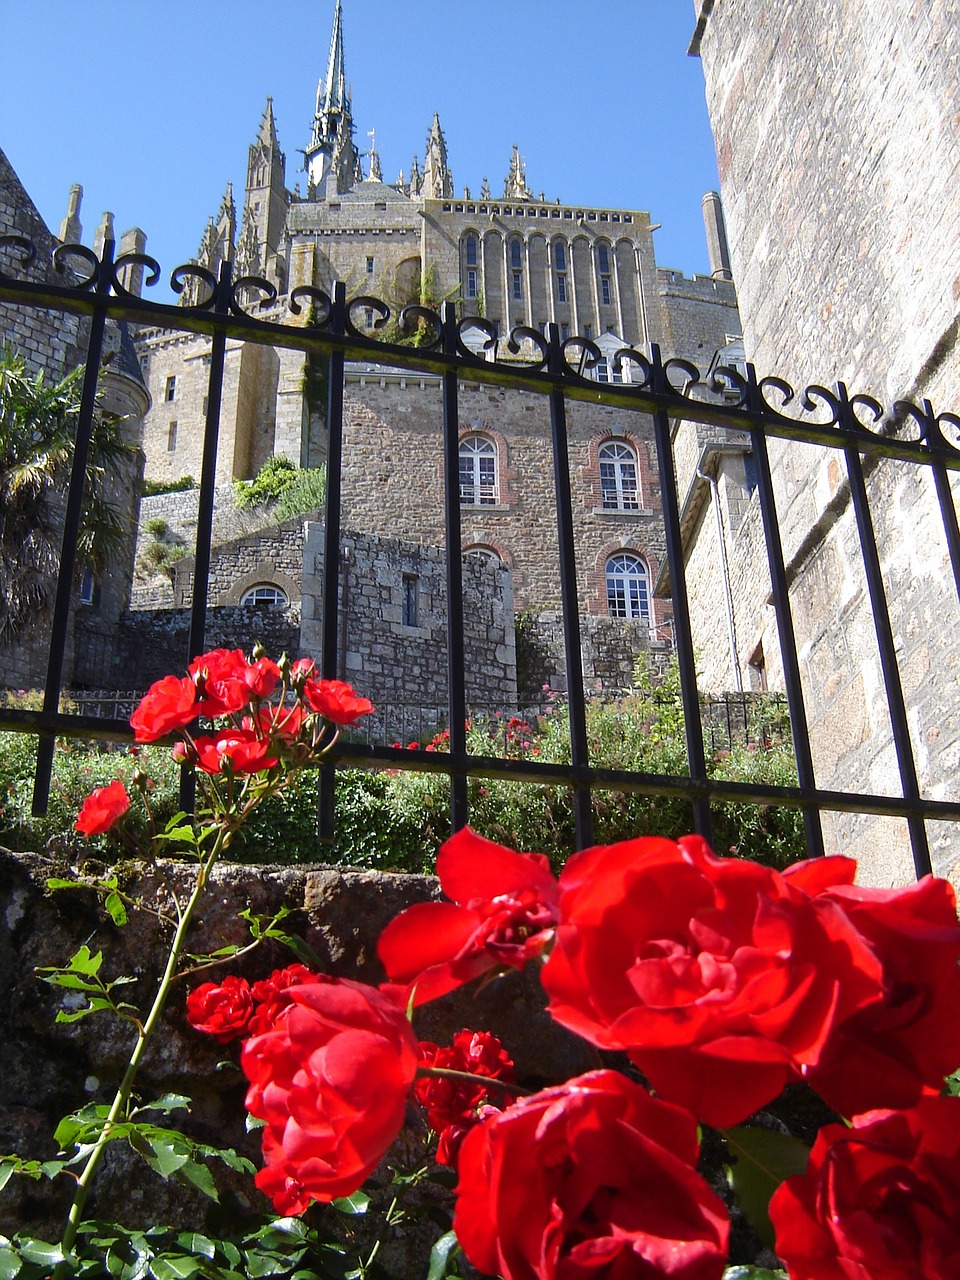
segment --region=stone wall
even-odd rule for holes
[[[873,392],[883,401],[929,397],[940,410],[960,406],[960,360],[957,355],[960,290],[960,143],[955,118],[960,29],[950,0],[904,5],[882,0],[777,0],[760,11],[746,0],[699,1],[697,46],[703,61],[748,358],[796,384],[845,378],[853,391]],[[771,450],[819,784],[897,794],[900,788],[868,596],[842,459],[822,449],[772,444]],[[960,709],[957,595],[950,574],[938,508],[929,480],[904,463],[883,462],[869,474],[869,491],[923,792],[937,799],[957,799]],[[913,877],[904,823],[840,816],[827,820],[829,844],[859,854],[866,878],[881,884]],[[768,655],[776,650],[762,560],[752,558],[758,574],[743,583],[745,613],[757,602],[743,632]],[[960,841],[948,824],[930,824],[936,869],[956,875]],[[732,545],[731,556],[749,561],[757,544],[750,524]]]
[[[69,1024],[54,1024],[58,1009],[75,1007],[68,993],[40,982],[36,967],[62,965],[81,944],[104,953],[103,974],[108,980],[125,974],[137,978],[124,995],[142,1008],[152,1000],[170,936],[151,913],[137,912],[124,930],[105,922],[92,890],[51,895],[44,890],[47,877],[76,875],[67,858],[0,852],[0,1020],[5,1029],[3,1078],[0,1084],[0,1150],[44,1159],[56,1153],[52,1133],[62,1115],[83,1104],[110,1101],[131,1049],[131,1033],[104,1013]],[[377,984],[384,976],[374,953],[384,925],[402,908],[440,895],[433,877],[388,875],[317,866],[286,868],[219,865],[186,944],[194,953],[249,943],[249,927],[237,917],[241,909],[270,915],[283,905],[291,909],[283,927],[305,938],[328,974]],[[548,1019],[536,975],[512,973],[480,992],[454,993],[417,1012],[415,1028],[419,1037],[446,1044],[464,1026],[495,1029],[516,1062],[519,1082],[534,1089],[594,1067],[595,1051]],[[220,1069],[224,1059],[235,1059],[235,1050],[189,1029],[184,1017],[185,983],[174,988],[155,1047],[144,1062],[138,1086],[145,1101],[170,1091],[192,1097],[191,1110],[171,1117],[197,1140],[239,1149],[260,1167],[259,1135],[244,1132],[244,1083],[238,1071]],[[86,1208],[88,1217],[118,1218],[130,1227],[169,1222],[214,1234],[238,1231],[250,1209],[264,1206],[248,1177],[216,1174],[224,1196],[221,1205],[150,1172],[122,1143],[115,1143],[97,1178]],[[14,1177],[0,1195],[0,1232],[26,1231],[54,1240],[62,1228],[70,1193],[64,1179],[53,1185]],[[140,865],[129,861],[117,868],[123,890],[152,904],[168,905],[171,888],[184,900],[193,882],[186,864]],[[228,969],[252,981],[293,960],[292,953],[268,943]],[[394,1274],[424,1274],[422,1259],[392,1268]]]

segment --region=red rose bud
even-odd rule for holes
[[[377,951],[391,981],[384,989],[405,1008],[412,992],[416,1005],[436,998],[492,970],[511,968],[520,969],[543,952],[552,939],[557,916],[558,886],[545,855],[518,853],[486,839],[465,827],[443,845],[436,864],[442,890],[454,902],[417,904],[400,913],[382,932]]]
[[[130,719],[137,742],[151,742],[187,725],[199,714],[196,685],[190,677],[180,678],[170,675],[153,684],[136,709]]]
[[[214,1036],[218,1042],[226,1043],[245,1034],[253,1009],[253,1000],[247,979],[228,975],[220,985],[212,982],[203,983],[188,994],[186,1006],[187,1020],[194,1029]]]
[[[673,1280],[721,1280],[725,1267],[729,1226],[724,1204],[695,1171],[698,1149],[695,1118],[681,1109],[651,1097],[646,1090],[615,1071],[596,1071],[516,1102],[502,1113],[488,1118],[468,1133],[461,1147],[454,1230],[468,1260],[484,1274],[508,1280],[568,1280],[668,1276]]]
[[[262,657],[250,663],[241,650],[216,649],[193,660],[188,669],[202,691],[199,712],[211,719],[245,710],[252,702],[268,697],[273,691],[280,679],[280,667],[269,658]]]
[[[906,1112],[876,1111],[855,1118],[852,1127],[831,1124],[820,1131],[805,1174],[788,1179],[775,1192],[770,1202],[770,1217],[776,1231],[776,1249],[794,1280],[955,1280],[960,1273],[960,1097],[928,1097]]]
[[[644,838],[585,851],[570,858],[561,875],[558,938],[542,974],[553,1018],[601,1048],[626,1051],[661,1096],[688,1108],[699,1118],[719,1127],[738,1123],[778,1095],[788,1080],[819,1061],[834,1027],[881,994],[881,967],[872,951],[839,911],[827,921],[808,896],[772,870],[749,862],[715,857],[699,837],[685,837],[678,843],[658,838]]]
[[[129,810],[130,800],[123,783],[119,780],[114,780],[105,787],[96,789],[84,801],[75,824],[75,830],[89,836],[105,833]]]
[[[245,1103],[250,1114],[267,1122],[263,1132],[264,1169],[256,1176],[256,1184],[271,1198],[278,1214],[302,1214],[312,1200],[327,1201],[353,1193],[374,1170],[401,1129],[417,1063],[416,1041],[404,1013],[374,989],[355,982],[331,979],[288,987],[291,1003],[279,1012],[272,1029],[245,1041],[240,1062],[250,1084]]]
[[[369,700],[356,694],[352,687],[343,681],[330,679],[308,679],[303,684],[303,697],[306,704],[311,710],[318,713],[330,722],[339,726],[348,726],[353,724],[362,716],[373,712],[373,705]]]

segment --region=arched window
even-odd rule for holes
[[[286,594],[282,589],[271,583],[261,583],[247,589],[243,594],[240,602],[242,606],[254,606],[259,604],[286,605],[288,601]]]
[[[513,239],[510,243],[510,251],[511,267],[518,270],[522,268],[522,242],[518,239]]]
[[[466,237],[465,246],[466,266],[475,268],[478,264],[478,242],[476,236],[470,235]]]
[[[496,505],[498,501],[497,470],[497,453],[495,444],[487,436],[471,435],[464,438],[459,444],[459,482],[461,503],[465,505]]]
[[[511,297],[515,300],[521,300],[523,295],[522,250],[522,244],[519,239],[515,239],[510,242],[511,282],[510,287]]]
[[[486,565],[493,567],[499,567],[503,562],[499,554],[491,548],[482,544],[476,544],[465,549],[463,553],[464,557],[472,557],[477,559]]]
[[[632,446],[622,440],[609,440],[600,446],[598,453],[602,508],[607,509],[638,510],[640,506],[639,496],[637,456]]]
[[[566,252],[564,242],[557,240],[554,244],[554,256],[555,268],[558,272],[562,272],[566,270]]]
[[[602,243],[597,246],[597,260],[600,301],[601,305],[608,306],[612,304],[611,272],[610,255],[608,246]]]
[[[476,235],[470,234],[465,237],[463,244],[464,260],[463,285],[463,294],[466,299],[476,299],[479,295],[479,256],[478,239]]]
[[[650,575],[647,565],[638,555],[628,552],[620,552],[608,559],[606,566],[606,582],[608,609],[611,616],[650,622]]]

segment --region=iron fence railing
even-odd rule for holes
[[[145,267],[148,288],[160,279],[160,265],[146,255],[115,257],[111,240],[100,258],[83,246],[59,246],[46,272],[24,272],[37,253],[25,236],[0,235],[0,302],[88,318],[86,374],[70,484],[66,497],[62,550],[42,710],[0,708],[0,728],[36,733],[39,741],[34,807],[45,811],[56,737],[61,734],[122,740],[130,736],[126,721],[60,710],[85,466],[107,320],[167,328],[211,337],[191,621],[184,661],[205,648],[215,470],[227,339],[297,350],[327,363],[326,452],[328,475],[319,667],[327,678],[338,672],[338,580],[345,364],[358,361],[429,373],[441,377],[447,602],[449,615],[447,719],[451,750],[442,754],[346,740],[338,742],[322,793],[320,836],[333,831],[334,769],[345,764],[442,771],[451,777],[451,822],[456,829],[468,821],[468,778],[493,777],[567,785],[574,790],[578,845],[592,843],[591,791],[601,788],[688,799],[696,828],[709,837],[712,801],[795,805],[803,810],[807,845],[814,855],[823,849],[820,815],[824,810],[892,816],[906,820],[918,874],[930,869],[927,821],[960,822],[960,803],[922,796],[864,470],[892,459],[924,468],[933,478],[954,588],[960,589],[960,535],[948,477],[960,469],[960,417],[904,401],[885,407],[870,396],[815,385],[798,394],[781,379],[760,376],[752,366],[715,369],[705,384],[695,366],[651,350],[622,349],[616,360],[631,380],[598,383],[592,373],[604,356],[593,341],[579,336],[562,341],[557,324],[544,333],[520,326],[505,338],[483,317],[460,318],[449,302],[438,312],[414,305],[401,312],[400,324],[418,335],[419,345],[386,344],[356,322],[371,311],[385,326],[391,311],[382,301],[304,285],[279,301],[274,286],[259,278],[232,279],[228,263],[217,278],[195,263],[175,268],[170,283],[177,293],[189,277],[199,279],[203,298],[191,308],[155,303],[127,292],[122,282],[125,268]],[[464,632],[462,579],[457,397],[463,380],[542,395],[549,409],[572,762],[564,766],[472,755],[466,741]],[[656,449],[689,772],[681,778],[594,767],[588,750],[566,406],[582,400],[650,417]],[[697,682],[671,425],[678,418],[744,434],[752,451],[798,779],[796,788],[726,782],[710,777]],[[844,457],[878,646],[902,794],[823,789],[816,780],[767,442],[772,438],[831,448]],[[307,323],[286,323],[286,313],[309,318]]]

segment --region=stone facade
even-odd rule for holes
[[[100,399],[104,410],[124,420],[124,438],[133,451],[108,480],[108,498],[121,517],[123,527],[119,549],[94,580],[88,576],[81,589],[84,565],[77,565],[77,588],[72,606],[74,615],[104,634],[114,626],[129,597],[132,578],[138,503],[142,477],[141,424],[150,403],[128,329],[110,322],[104,336],[104,366],[100,381]],[[85,359],[90,326],[86,319],[65,313],[0,304],[0,347],[9,348],[23,357],[30,373],[42,373],[48,383],[58,381]],[[25,278],[63,283],[65,277],[57,273],[50,259],[59,242],[46,226],[2,151],[0,151],[0,234],[19,235],[33,242],[37,259],[18,273]],[[31,688],[44,683],[48,659],[47,644],[39,639],[39,625],[35,633],[0,651],[4,683],[11,688]],[[71,214],[61,230],[79,238],[80,187],[71,193]],[[69,627],[64,669],[69,680],[74,664],[73,628]],[[57,519],[62,517],[65,492],[55,495]],[[70,259],[66,260],[67,280],[70,276]],[[17,250],[7,250],[18,261]]]
[[[954,0],[901,4],[886,0],[779,0],[758,9],[746,0],[698,0],[694,50],[702,57],[748,355],[761,374],[778,373],[798,386],[840,379],[885,401],[929,398],[938,410],[955,410],[960,403],[960,275],[960,142],[955,117],[960,32]],[[819,784],[902,795],[844,462],[828,450],[771,443],[771,455]],[[958,606],[931,477],[908,464],[884,461],[869,471],[868,487],[923,793],[937,799],[956,799],[960,737]],[[755,500],[722,456],[723,489],[747,510],[740,524],[728,523],[729,559],[739,567],[737,645],[743,669],[762,654],[773,682],[779,660]],[[902,881],[914,875],[903,822],[839,815],[827,820],[828,843],[864,857],[864,875],[876,884]],[[956,875],[960,845],[948,824],[929,824],[936,870]],[[692,562],[716,560],[709,547],[712,525],[703,522],[704,537],[690,541]],[[706,683],[723,679],[707,646],[702,653]],[[716,630],[719,615],[702,610],[702,635]]]
[[[279,295],[269,314],[282,323],[296,323],[290,295],[304,285],[329,291],[335,279],[345,282],[349,296],[379,296],[397,313],[404,304],[454,301],[462,315],[478,315],[496,325],[502,341],[520,323],[541,330],[555,322],[563,338],[579,335],[599,343],[604,359],[593,372],[601,382],[616,378],[612,354],[623,345],[663,344],[666,353],[706,367],[739,327],[734,286],[714,244],[722,240],[722,215],[715,195],[706,217],[713,275],[690,278],[657,266],[649,213],[632,209],[576,207],[531,191],[516,149],[501,196],[482,184],[478,196],[456,195],[443,130],[434,117],[423,155],[394,183],[384,183],[375,150],[366,169],[353,143],[352,101],[346,91],[339,6],[306,157],[307,189],[291,191],[269,100],[250,152],[242,215],[237,216],[230,190],[203,236],[197,261],[212,274],[230,257],[236,273],[255,273],[274,283]],[[372,365],[350,365],[345,406],[343,521],[350,528],[435,548],[444,545],[439,379]],[[463,505],[463,547],[510,566],[517,608],[550,611],[560,604],[548,403],[541,397],[463,383],[458,396],[462,434],[467,450],[480,442],[494,455],[492,490]],[[575,508],[580,606],[585,615],[608,615],[607,564],[619,552],[635,557],[650,584],[661,570],[664,548],[651,426],[640,416],[571,404],[568,408]],[[230,342],[227,347],[217,464],[217,483],[251,478],[273,453],[310,467],[324,463],[324,398],[302,353]],[[207,399],[209,338],[151,329],[140,334],[140,353],[154,405],[143,426],[147,479],[165,482],[199,474]],[[619,503],[601,495],[599,448],[618,441],[632,460],[640,497]],[[667,633],[669,604],[651,601],[647,596],[637,612],[657,640]],[[351,313],[354,323],[372,333],[377,311],[362,304]],[[203,285],[190,283],[183,300],[196,303]]]

